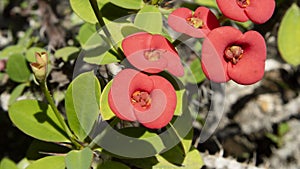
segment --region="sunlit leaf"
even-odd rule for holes
[[[91,72],[88,72],[81,74],[75,78],[69,86],[66,93],[65,100],[65,104],[68,121],[70,127],[75,134],[79,139],[83,141],[86,136],[91,131],[94,124],[97,121],[99,113],[99,102],[101,91],[99,82],[95,75]]]
[[[68,46],[57,50],[54,55],[57,58],[62,58],[65,62],[76,58],[78,56],[74,54],[77,54],[79,52],[79,48],[72,46]]]
[[[148,5],[146,6],[144,6],[137,14],[135,19],[134,24],[135,25],[140,28],[151,33],[156,33],[160,34],[162,31],[162,26],[163,22],[162,19],[162,15],[158,9],[157,7]]]
[[[11,160],[7,158],[3,158],[0,163],[0,169],[18,169],[16,164]]]
[[[38,139],[46,141],[59,142],[69,142],[63,129],[63,128],[59,122],[50,106],[42,102],[35,100],[22,100],[12,104],[9,108],[9,116],[14,125],[26,134]]]
[[[84,24],[80,27],[78,35],[77,34],[76,38],[79,42],[81,45],[82,46],[86,43],[91,36],[97,32],[96,29],[96,28],[95,24],[87,23]]]
[[[118,6],[128,9],[138,9],[142,8],[144,4],[143,0],[110,0],[110,2]]]
[[[176,108],[174,114],[176,116],[180,116],[182,113],[183,112],[182,107],[184,105],[182,105],[184,101],[184,99],[186,99],[184,95],[185,91],[184,89],[180,90],[176,90],[177,101]]]
[[[91,164],[93,159],[93,151],[87,147],[83,149],[78,151],[77,150],[73,150],[68,153],[65,159],[67,169],[89,169],[91,168]]]
[[[71,7],[76,14],[82,19],[87,22],[95,24],[96,22],[97,24],[97,19],[94,13],[91,5],[89,1],[90,0],[70,0],[70,3]],[[107,0],[97,0],[97,2],[100,10],[104,4],[108,2]]]
[[[177,166],[171,163],[166,160],[161,156],[158,156],[159,163],[154,166],[153,165],[153,169],[162,169],[166,168],[179,169],[197,169],[201,168],[204,164],[204,163],[200,154],[198,150],[194,148],[188,153],[187,154],[181,166]]]
[[[18,169],[27,169],[25,168],[31,164],[29,160],[25,157],[26,158],[24,158],[20,161],[19,161],[17,165]]]
[[[195,0],[195,4],[196,3],[199,5],[211,7],[218,8],[217,4],[215,0]]]
[[[45,157],[33,162],[33,163],[26,168],[27,169],[65,169],[65,157],[63,156],[48,156],[46,157]]]
[[[296,66],[300,64],[300,59],[299,55],[300,51],[300,21],[299,23],[300,17],[300,10],[296,3],[294,3],[286,12],[280,24],[280,25],[278,33],[278,47],[281,54],[281,55],[285,61],[292,65]]]
[[[108,120],[114,117],[115,115],[110,108],[108,101],[108,94],[110,90],[112,83],[112,81],[110,81],[105,87],[103,90],[103,91],[100,98],[100,110],[101,116],[103,120]]]

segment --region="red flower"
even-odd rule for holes
[[[149,76],[147,75],[132,69],[126,69],[118,73],[114,79],[109,93],[109,104],[112,110],[116,116],[123,120],[130,121],[137,121],[142,124],[147,128],[156,129],[162,128],[168,124],[172,118],[176,107],[177,99],[175,91],[171,83],[162,77],[155,75]]]
[[[214,29],[208,36],[208,38],[204,40],[202,48],[202,56],[201,61],[203,70],[206,76],[211,80],[217,82],[225,82],[231,79],[240,84],[252,84],[262,79],[264,72],[264,68],[266,57],[266,45],[264,39],[258,32],[254,31],[249,31],[244,34],[237,29],[229,26],[226,26]]]
[[[223,14],[227,17],[233,20],[244,22],[250,19],[250,20],[254,22],[254,23],[261,24],[265,22],[270,19],[274,11],[275,7],[275,1],[273,0],[217,0],[217,2],[218,6]]]
[[[158,73],[166,69],[166,70],[176,76],[184,76],[184,70],[177,52],[170,42],[163,36],[158,34],[153,35],[145,32],[140,32],[131,35],[125,38],[122,42],[122,47],[125,55],[128,60],[132,65],[141,70],[150,73]]]
[[[220,26],[218,21],[216,17],[208,8],[204,7],[198,7],[194,13],[189,9],[187,8],[179,8],[175,10],[169,15],[168,19],[168,23],[175,31],[183,33],[193,37],[200,38],[206,37],[207,34],[213,29]]]

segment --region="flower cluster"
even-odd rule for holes
[[[172,118],[177,104],[176,93],[172,85],[168,80],[156,74],[162,71],[167,71],[175,76],[184,76],[184,70],[181,64],[180,58],[175,48],[164,36],[157,34],[152,34],[145,32],[140,32],[128,36],[122,42],[122,48],[125,55],[129,62],[140,71],[132,69],[124,69],[115,77],[109,93],[109,105],[116,116],[123,120],[132,121],[137,121],[146,127],[153,129],[158,129],[167,125]],[[187,8],[179,8],[173,11],[168,18],[168,23],[171,28],[176,31],[195,38],[205,38],[202,45],[201,62],[203,71],[208,79],[218,83],[225,82],[232,80],[240,84],[247,85],[255,83],[263,78],[266,55],[266,45],[263,37],[257,32],[251,30],[243,33],[236,28],[229,26],[221,26],[216,16],[207,7],[199,7],[194,12]],[[254,0],[217,0],[217,3],[224,16],[234,20],[243,22],[249,19],[255,23],[264,23],[270,18],[274,10],[275,4],[274,0],[266,0],[262,1]]]
[[[118,73],[114,79],[109,94],[109,105],[116,116],[123,120],[130,121],[136,121],[148,128],[157,129],[164,127],[170,122],[174,114],[177,102],[177,99],[175,90],[171,83],[166,79],[155,74],[165,70],[176,76],[184,76],[184,70],[177,52],[170,42],[161,35],[155,34],[154,35],[144,32],[139,32],[126,37],[122,42],[123,51],[126,57],[131,64],[136,67],[139,71],[132,69],[125,69]],[[144,74],[146,73],[151,74],[151,75]]]

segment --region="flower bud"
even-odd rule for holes
[[[31,67],[36,79],[37,79],[39,83],[40,82],[46,79],[47,72],[47,68],[48,54],[46,52],[38,53],[36,52],[35,54],[36,62],[30,64]]]

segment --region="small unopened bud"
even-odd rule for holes
[[[36,52],[35,54],[36,62],[30,64],[31,67],[36,79],[38,80],[38,82],[44,81],[46,79],[47,71],[48,55],[46,52],[38,53]]]

